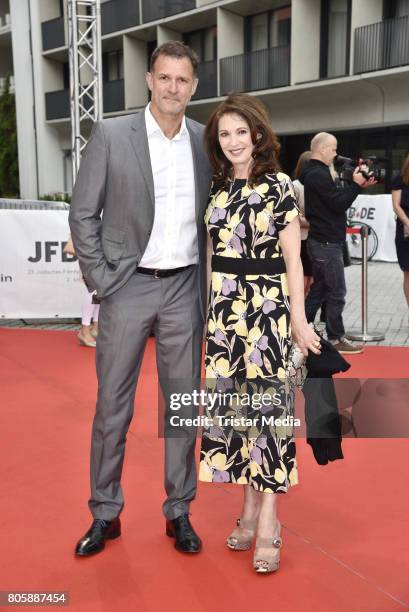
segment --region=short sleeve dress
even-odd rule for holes
[[[273,384],[279,388],[281,401],[273,407],[251,402],[251,412],[259,419],[244,427],[240,419],[229,427],[219,427],[217,421],[204,428],[202,440],[199,480],[209,482],[227,482],[252,485],[258,491],[284,493],[298,481],[292,422],[293,414],[293,398],[286,382],[287,359],[291,341],[290,326],[289,297],[286,272],[273,273],[274,265],[283,259],[279,237],[281,232],[299,213],[292,184],[288,176],[282,173],[265,174],[252,189],[245,180],[239,179],[220,189],[212,185],[205,221],[210,237],[214,255],[239,260],[256,259],[271,264],[272,273],[254,274],[236,274],[212,271],[208,313],[205,358],[207,388],[230,388],[245,387],[255,398],[255,391],[268,389],[268,385]],[[243,407],[241,399],[233,398],[224,409],[224,413],[234,417],[242,414]],[[271,426],[271,410],[275,418],[286,415],[290,419]],[[212,417],[218,411],[213,408]]]
[[[396,220],[396,230],[395,241],[399,266],[402,271],[409,271],[409,238],[405,237],[403,224],[398,217]],[[409,186],[403,183],[401,174],[399,173],[393,178],[391,188],[392,190],[401,190],[401,200],[400,204],[406,215],[409,217]]]

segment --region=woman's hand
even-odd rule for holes
[[[293,341],[297,344],[304,355],[308,357],[308,350],[310,350],[317,355],[321,354],[321,344],[320,337],[315,332],[312,326],[305,321],[299,322],[295,320],[291,320],[291,330]]]

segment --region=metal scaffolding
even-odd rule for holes
[[[67,0],[68,8],[68,37],[69,55],[70,87],[72,176],[74,185],[79,168],[82,152],[87,142],[85,134],[89,132],[89,123],[101,119],[103,114],[101,39],[100,12],[100,0]]]

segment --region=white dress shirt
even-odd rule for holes
[[[198,263],[198,256],[197,231],[195,216],[195,189],[193,160],[189,133],[186,126],[185,116],[183,118],[180,131],[171,139],[167,138],[154,118],[148,105],[145,110],[145,118],[154,186],[155,209],[154,222],[149,242],[139,265],[142,267],[158,269],[170,269]]]

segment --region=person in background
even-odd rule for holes
[[[313,280],[312,269],[312,264],[309,256],[307,252],[307,243],[309,223],[305,217],[304,185],[298,180],[305,162],[311,159],[311,151],[307,150],[302,153],[299,157],[297,163],[294,173],[293,185],[295,192],[300,213],[299,217],[301,232],[301,260],[303,268],[304,278],[304,293],[307,297]]]
[[[96,348],[96,338],[98,334],[98,325],[99,303],[93,303],[93,295],[89,293],[84,284],[85,289],[82,301],[82,307],[81,328],[77,336],[80,345],[92,348]],[[76,256],[75,250],[71,236],[70,236],[64,248],[64,253],[74,256]]]
[[[82,311],[81,328],[77,336],[79,344],[83,346],[95,348],[96,346],[96,340],[98,333],[98,318],[100,305],[97,303],[93,303],[93,294],[89,293],[84,285],[84,294],[82,304]]]
[[[318,311],[324,301],[326,305],[325,320],[328,339],[340,353],[351,354],[362,353],[363,345],[355,345],[346,337],[342,314],[345,304],[346,288],[344,268],[344,247],[346,236],[347,211],[362,189],[375,183],[374,178],[366,179],[361,172],[367,167],[356,167],[351,182],[343,189],[338,189],[331,175],[330,167],[337,154],[337,139],[331,134],[322,132],[315,135],[311,142],[311,159],[304,164],[300,177],[305,189],[305,215],[310,224],[307,246],[308,252],[312,262],[314,282],[306,299],[305,310],[308,322],[313,322]]]
[[[403,272],[403,288],[408,307],[409,309],[409,153],[405,159],[400,173],[395,176],[392,182],[392,198],[393,208],[396,215],[396,229],[395,242],[399,266]]]

